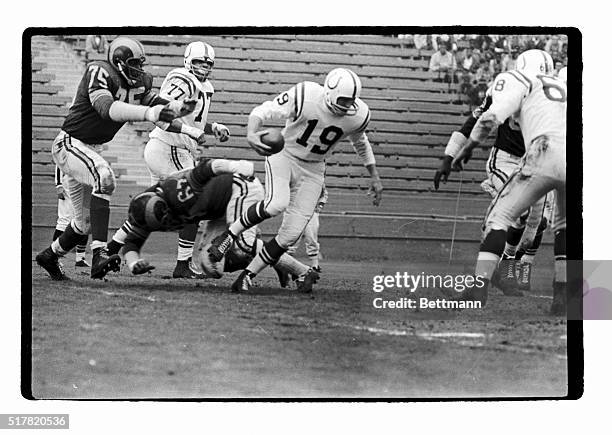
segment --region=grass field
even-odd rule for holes
[[[372,277],[377,274],[404,271],[460,272],[473,266],[471,261],[449,267],[444,264],[421,264],[417,261],[324,261],[324,274],[310,296],[278,288],[275,273],[267,271],[257,278],[258,286],[252,294],[232,294],[228,289],[235,275],[216,280],[191,281],[166,279],[174,267],[174,235],[156,236],[146,247],[148,257],[158,267],[151,276],[134,277],[125,269],[103,281],[93,281],[72,267],[67,268],[72,281],[53,282],[32,262],[32,394],[37,398],[99,398],[322,397],[562,396],[567,394],[566,322],[546,315],[550,302],[551,270],[541,267],[536,271],[534,292],[523,298],[504,297],[495,289],[485,310],[436,310],[434,314],[411,310],[377,310],[372,307]],[[72,264],[72,254],[64,263]]]

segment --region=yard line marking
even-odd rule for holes
[[[103,295],[115,297],[127,297],[131,298],[140,299],[152,302],[157,302],[157,299],[151,296],[144,296],[135,294],[120,292],[114,292],[103,290],[98,291],[95,289],[82,289],[82,290],[95,292],[96,293],[102,293]]]
[[[474,347],[478,347],[489,350],[512,351],[527,354],[549,354],[555,357],[563,360],[567,360],[567,355],[559,354],[543,350],[533,349],[507,344],[486,343],[486,338],[493,338],[493,334],[487,335],[482,333],[464,332],[456,332],[452,331],[435,333],[427,332],[413,332],[405,330],[379,328],[373,327],[355,325],[338,322],[323,322],[332,326],[343,327],[355,330],[368,332],[381,335],[414,337],[430,341],[454,344],[461,346]]]

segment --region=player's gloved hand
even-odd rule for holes
[[[140,259],[133,263],[129,266],[132,273],[132,274],[137,275],[143,274],[151,271],[155,269],[155,267],[151,265],[150,265],[148,261],[143,259]]]
[[[263,130],[255,132],[247,132],[247,141],[251,147],[260,155],[264,156],[268,156],[272,155],[271,151],[271,147],[261,142],[261,136],[266,134],[270,131],[266,130]]]
[[[466,146],[461,149],[457,156],[453,159],[452,164],[452,169],[456,171],[463,171],[463,164],[466,164],[471,159],[473,151],[473,146]]]
[[[382,198],[383,187],[380,178],[376,177],[377,178],[372,178],[371,181],[370,187],[368,192],[368,196],[374,196],[373,201],[373,205],[378,207],[380,203]]]
[[[65,200],[66,196],[65,195],[65,191],[62,185],[58,185],[57,187],[56,185],[57,192],[57,196],[59,200]]]
[[[147,111],[146,120],[153,122],[159,121],[166,122],[170,122],[176,118],[180,118],[194,111],[196,106],[197,100],[186,100],[180,101],[172,100],[164,106],[154,106]],[[149,118],[149,110],[154,112]],[[157,119],[150,119],[155,117],[155,113],[157,115]]]
[[[436,171],[433,179],[435,190],[439,189],[441,179],[443,183],[446,183],[450,174],[451,170],[451,165],[454,157],[445,154],[439,167]]]
[[[228,128],[224,125],[219,123],[213,122],[212,125],[212,130],[216,138],[221,142],[225,142],[229,140],[230,134],[229,128]]]

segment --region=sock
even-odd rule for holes
[[[289,273],[290,275],[299,276],[303,275],[308,272],[309,268],[308,266],[302,263],[290,255],[285,253],[279,259],[275,266],[276,267]]]
[[[52,241],[54,241],[62,235],[64,231],[63,231],[59,229],[55,229],[53,236]]]
[[[179,232],[178,247],[177,261],[187,261],[192,257],[195,238],[197,234],[198,227],[194,224],[187,225]]]
[[[504,243],[507,237],[505,230],[490,230],[486,235],[482,243],[481,244],[476,266],[475,275],[483,277],[485,279],[490,280],[496,268],[503,250]]]
[[[274,238],[267,242],[266,242],[261,250],[253,259],[246,270],[252,276],[254,276],[261,271],[267,266],[275,265],[284,253],[286,249],[281,247],[276,240],[276,238]]]
[[[60,236],[51,244],[51,248],[56,255],[60,256],[64,256],[70,251],[78,244],[81,239],[82,235],[77,233],[72,226],[72,222],[70,226],[69,224],[66,229],[61,236]]]
[[[567,268],[566,245],[566,230],[562,229],[555,233],[554,247],[555,265],[554,263],[555,274],[554,281],[560,283],[567,283]]]
[[[546,218],[543,218],[539,225],[538,230],[530,247],[526,249],[521,248],[516,255],[516,259],[526,263],[530,263],[533,264],[535,256],[541,244],[543,238],[544,232],[547,226],[547,222]]]
[[[241,234],[245,230],[254,226],[262,222],[271,216],[265,211],[265,205],[263,200],[259,202],[251,205],[242,215],[242,216],[231,225],[230,224],[229,230],[232,234],[237,235]]]
[[[310,260],[311,262],[311,266],[314,268],[319,266],[318,255],[318,254],[316,255],[309,255]]]
[[[110,212],[110,204],[108,200],[92,194],[90,204],[90,216],[92,240],[91,246],[93,250],[106,247],[106,243],[108,236],[108,231]]]
[[[118,254],[124,244],[118,242],[113,238],[107,245],[107,251],[109,255],[111,255]]]
[[[525,228],[519,228],[511,227],[508,229],[507,236],[505,246],[503,249],[503,259],[513,259],[515,256],[517,248],[519,244]]]
[[[88,235],[82,235],[76,247],[76,261],[84,260],[85,258],[87,243],[88,239]]]

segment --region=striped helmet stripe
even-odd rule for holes
[[[357,79],[355,73],[354,73],[350,70],[346,69],[345,71],[347,71],[351,77],[353,81],[354,88],[352,97],[353,99],[356,98],[357,90],[358,86],[357,83]]]

